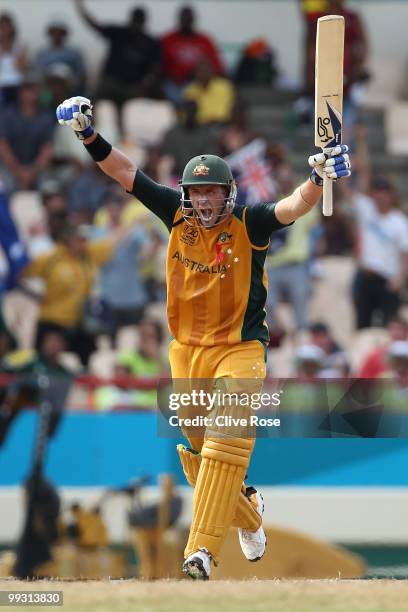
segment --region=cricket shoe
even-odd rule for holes
[[[211,565],[212,557],[206,548],[200,548],[198,551],[190,555],[185,561],[183,565],[182,571],[189,576],[194,579],[199,580],[208,580],[211,572]]]
[[[239,527],[238,530],[240,545],[244,555],[249,561],[254,562],[260,560],[264,554],[266,549],[267,541],[266,535],[262,525],[254,532]],[[264,511],[264,504],[263,497],[260,492],[253,487],[247,487],[245,495],[249,498],[255,499],[257,504],[257,511],[262,518]]]

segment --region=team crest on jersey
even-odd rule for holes
[[[192,173],[195,176],[207,176],[209,173],[209,167],[202,163],[201,163],[196,166],[195,167]]]
[[[216,259],[217,264],[220,264],[224,259],[225,253],[223,249],[223,246],[230,243],[232,239],[232,234],[229,233],[225,231],[218,236],[217,241],[215,245],[215,249]]]
[[[183,227],[183,232],[180,239],[183,243],[192,246],[196,243],[199,235],[199,233],[198,229],[194,226],[190,225],[186,222]]]
[[[219,235],[217,239],[217,243],[225,244],[230,243],[233,235],[225,231]]]

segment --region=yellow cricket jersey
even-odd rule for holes
[[[285,227],[276,220],[273,204],[261,204],[248,207],[235,206],[233,213],[220,225],[207,229],[198,224],[191,225],[184,220],[180,206],[180,193],[175,190],[159,185],[147,177],[139,170],[136,175],[132,193],[165,222],[170,232],[167,256],[167,310],[170,332],[181,343],[194,346],[234,345],[243,341],[258,340],[266,344],[269,339],[268,330],[265,321],[265,307],[267,288],[267,279],[264,267],[271,232]]]
[[[87,245],[85,255],[81,258],[73,257],[64,245],[59,245],[51,251],[34,259],[24,271],[24,277],[38,277],[43,279],[45,283],[44,294],[41,301],[39,317],[40,321],[51,322],[66,327],[73,327],[79,324],[84,303],[91,293],[97,269],[112,257],[113,249],[111,241],[105,239],[92,242]]]

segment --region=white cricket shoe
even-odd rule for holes
[[[198,551],[190,555],[185,561],[182,568],[182,571],[189,576],[194,579],[201,580],[208,580],[211,572],[211,565],[212,557],[206,548],[200,548]]]
[[[241,548],[246,559],[252,562],[260,560],[264,554],[266,549],[267,541],[266,535],[262,525],[261,525],[257,531],[252,532],[242,528],[238,528],[239,539]],[[264,503],[263,498],[260,492],[255,490],[253,487],[248,487],[246,493],[248,497],[256,496],[257,506],[257,510],[262,518],[264,511]]]

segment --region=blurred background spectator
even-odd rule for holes
[[[318,210],[313,210],[290,227],[275,233],[271,239],[268,255],[268,293],[267,304],[268,322],[272,330],[276,327],[276,307],[279,301],[283,298],[287,300],[293,309],[296,329],[305,329],[308,323],[308,305],[311,289],[311,278],[309,266],[311,253],[310,248],[310,230],[318,221]]]
[[[154,245],[149,239],[144,227],[138,224],[132,228],[117,248],[112,258],[101,267],[99,280],[100,288],[100,298],[104,307],[104,315],[106,319],[107,331],[115,338],[118,331],[121,327],[139,324],[143,317],[148,300],[148,294],[141,275],[144,262],[152,256]],[[122,213],[127,198],[123,191],[116,188],[109,191],[105,197],[103,209],[106,213],[106,222],[103,226],[99,226],[97,236],[102,237],[108,236],[111,232],[121,227],[123,222]]]
[[[46,30],[48,41],[48,45],[40,49],[37,53],[33,61],[33,68],[39,75],[52,74],[56,74],[55,66],[57,66],[61,75],[63,70],[60,66],[64,66],[66,70],[66,75],[70,75],[72,82],[72,87],[77,91],[85,91],[86,84],[84,59],[80,50],[68,44],[70,32],[69,27],[65,21],[61,19],[54,19],[48,23]]]
[[[3,12],[0,16],[0,108],[17,101],[17,93],[28,67],[28,59],[27,54],[23,46],[18,41],[16,24],[12,16]]]
[[[184,89],[184,95],[185,99],[194,101],[197,106],[197,120],[199,124],[225,123],[230,119],[234,103],[235,94],[233,85],[228,79],[216,75],[211,61],[207,58],[199,59],[196,66],[194,80]]]
[[[160,97],[161,92],[159,79],[161,67],[161,58],[159,42],[145,32],[147,14],[145,8],[137,7],[132,10],[127,24],[122,26],[110,24],[103,25],[86,10],[84,0],[76,0],[76,5],[79,13],[89,26],[105,38],[109,46],[105,63],[100,75],[95,97],[97,99],[108,99],[114,101],[120,108],[126,100],[137,97]]]
[[[0,116],[0,175],[9,191],[20,189],[25,190],[37,187],[41,174],[50,164],[53,152],[51,144],[55,123],[54,113],[41,110],[39,103],[39,87],[38,80],[33,76],[27,76],[21,84],[17,96],[17,106],[5,109]]]
[[[363,358],[361,366],[358,373],[358,377],[365,378],[377,378],[382,376],[387,370],[388,361],[387,363],[390,348],[393,344],[399,342],[405,342],[408,338],[408,323],[402,319],[395,318],[389,321],[387,327],[388,337],[388,341],[382,345],[373,349]]]
[[[397,315],[400,303],[399,291],[405,286],[408,275],[408,218],[400,209],[399,195],[395,187],[389,179],[382,177],[377,177],[372,180],[369,194],[355,193],[350,197],[357,222],[357,262],[358,266],[353,284],[353,301],[355,309],[357,330],[377,324],[383,326],[387,324],[389,320]]]
[[[86,241],[86,228],[80,226],[66,225],[57,245],[54,249],[34,259],[24,271],[24,278],[41,278],[44,283],[44,293],[40,300],[40,308],[36,339],[36,347],[41,345],[43,335],[49,331],[58,331],[64,335],[68,348],[79,356],[82,364],[86,367],[91,353],[95,350],[94,331],[92,325],[87,326],[87,319],[91,318],[92,312],[87,312],[86,308],[92,308],[92,304],[86,301],[90,298],[97,269],[111,259],[119,245],[129,234],[129,228],[116,228],[103,239],[91,242]]]
[[[179,10],[176,30],[169,32],[162,37],[161,42],[163,55],[165,86],[166,97],[177,105],[182,102],[182,88],[193,78],[199,62],[205,58],[209,61],[215,74],[221,75],[224,71],[224,66],[215,42],[207,35],[196,29],[196,17],[193,7],[185,6]]]
[[[359,14],[347,7],[345,0],[300,0],[300,5],[304,20],[305,35],[304,74],[304,96],[298,100],[295,107],[299,113],[300,117],[305,120],[312,120],[313,111],[315,68],[315,45],[318,18],[325,15],[342,15],[345,20],[345,44],[344,67],[345,83],[344,96],[344,113],[345,123],[348,127],[356,121],[356,104],[358,100],[354,86],[365,82],[369,77],[367,67],[369,50],[367,37],[363,21]]]
[[[157,389],[139,389],[129,388],[130,376],[146,381],[150,378],[156,380],[168,374],[167,359],[163,352],[164,335],[162,324],[157,320],[150,318],[145,318],[140,321],[138,348],[119,352],[116,359],[114,374],[118,380],[116,384],[102,386],[96,390],[92,400],[97,410],[105,410],[117,407],[132,406],[141,406],[154,409],[157,405]]]
[[[275,85],[279,72],[276,63],[275,53],[266,40],[259,38],[250,42],[244,49],[236,69],[234,77],[234,82],[238,85],[260,85],[271,86]]]
[[[204,125],[200,125],[197,120],[197,105],[195,101],[191,100],[182,103],[179,110],[179,120],[176,125],[169,129],[164,136],[160,147],[162,154],[169,156],[172,164],[172,173],[178,178],[180,178],[187,162],[193,157],[200,154],[203,151],[210,151],[217,153],[218,149],[216,132]]]

